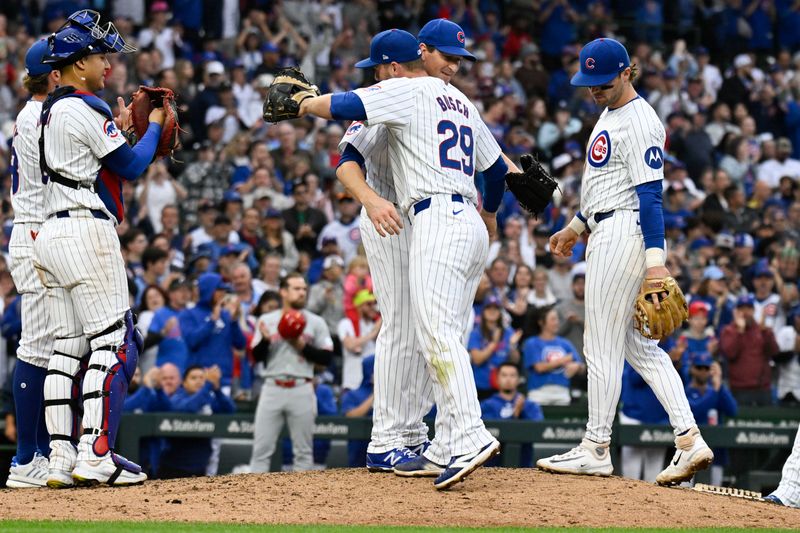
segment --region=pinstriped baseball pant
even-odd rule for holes
[[[686,431],[695,425],[682,382],[669,357],[658,345],[656,341],[645,338],[633,326],[634,303],[645,274],[644,244],[637,212],[626,210],[616,210],[613,216],[602,221],[593,228],[587,247],[585,346],[584,350],[588,371],[589,414],[586,435],[588,439],[599,443],[610,442],[612,426],[621,390],[623,363],[626,359],[649,385],[669,415],[671,424],[676,434]]]

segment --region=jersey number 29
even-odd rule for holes
[[[439,148],[440,163],[442,167],[451,169],[460,170],[468,176],[472,176],[474,171],[473,154],[474,150],[473,133],[471,128],[463,125],[459,127],[451,121],[443,120],[438,123],[437,132],[441,135],[446,135],[445,139],[440,143]],[[464,157],[460,157],[456,155],[457,159],[450,159],[450,151],[459,145]]]

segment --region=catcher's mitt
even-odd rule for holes
[[[278,331],[281,336],[286,339],[294,339],[299,337],[304,331],[306,324],[306,319],[303,313],[298,310],[289,310],[284,313],[281,318],[278,325]]]
[[[290,67],[279,72],[270,86],[263,105],[263,119],[267,122],[273,123],[297,118],[300,110],[300,104],[304,99],[321,95],[319,89],[308,81],[303,73],[295,67]]]
[[[505,175],[506,183],[509,189],[523,208],[535,216],[543,212],[552,199],[553,193],[558,184],[533,156],[526,154],[521,157],[521,164],[523,169],[521,173],[510,172]]]
[[[149,114],[154,108],[163,107],[165,114],[165,118],[155,157],[159,157],[173,154],[174,150],[180,147],[179,132],[181,131],[178,122],[177,107],[173,90],[166,88],[140,86],[138,90],[132,94],[130,106],[132,125],[132,135],[126,136],[134,143],[146,133],[149,123]]]
[[[655,278],[645,279],[635,303],[634,318],[634,327],[640,331],[643,336],[652,339],[661,339],[669,335],[681,326],[682,322],[688,319],[688,307],[683,293],[673,277],[669,276],[664,278]],[[661,309],[657,310],[652,300],[654,294],[658,296]]]

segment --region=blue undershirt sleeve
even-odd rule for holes
[[[645,249],[654,248],[664,249],[664,243],[665,235],[663,213],[662,188],[662,180],[654,180],[636,186],[636,191],[639,198],[640,206],[640,222],[644,239]]]
[[[332,117],[336,120],[367,120],[366,112],[363,103],[356,93],[349,91],[344,93],[337,93],[332,95],[331,100],[330,109]]]
[[[492,166],[483,171],[485,186],[485,192],[483,200],[483,209],[488,212],[492,213],[496,212],[500,205],[505,189],[505,176],[508,171],[508,167],[501,155]]]
[[[363,168],[365,165],[365,159],[357,149],[351,144],[347,143],[341,155],[337,168],[348,161],[353,161]]]
[[[151,121],[146,132],[133,148],[126,143],[122,145],[102,158],[103,164],[112,171],[128,181],[134,180],[141,175],[153,159],[161,134],[161,125]]]

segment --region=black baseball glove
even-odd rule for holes
[[[535,216],[543,212],[552,199],[553,193],[557,187],[557,183],[535,158],[528,154],[521,156],[522,173],[508,172],[505,177],[507,186],[522,207]]]
[[[316,85],[311,84],[300,70],[294,67],[290,67],[279,72],[270,86],[263,105],[263,117],[266,122],[273,123],[297,118],[300,110],[300,104],[304,99],[321,95]]]

